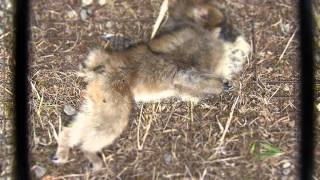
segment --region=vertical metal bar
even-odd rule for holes
[[[301,60],[301,93],[302,107],[300,123],[301,132],[300,155],[300,165],[301,163],[300,172],[300,179],[307,180],[312,179],[313,172],[314,142],[314,93],[313,89],[314,75],[313,52],[313,38],[312,19],[312,15],[311,0],[299,0],[300,22],[300,43],[302,59]]]
[[[14,175],[14,179],[30,179],[29,173],[28,142],[28,108],[27,104],[28,98],[27,79],[28,69],[28,51],[29,29],[29,0],[16,0],[15,3],[16,10],[14,19],[15,31],[15,46],[14,50],[15,62],[15,80],[14,84],[15,92],[15,120],[14,124],[15,132],[15,157],[13,169],[15,174]]]

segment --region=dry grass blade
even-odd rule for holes
[[[279,63],[282,59],[284,57],[284,53],[285,54],[293,39],[294,38],[297,31],[296,29],[288,41],[288,43],[287,43],[285,48],[281,55],[280,55],[279,59],[277,63]]]
[[[161,6],[158,18],[157,18],[156,22],[153,27],[153,30],[151,35],[151,39],[153,39],[157,32],[166,14],[168,10],[168,0],[164,0]]]
[[[228,130],[231,123],[231,119],[232,121],[234,111],[239,99],[239,96],[238,96],[232,106],[231,109],[228,120],[227,121],[227,122],[222,135],[219,141],[220,143],[219,142],[219,146],[220,148],[223,143],[225,138],[225,136]]]
[[[56,142],[58,142],[58,135],[53,124],[49,121],[48,122],[48,123],[50,126],[52,130],[53,136],[54,137]]]
[[[140,143],[140,131],[141,121],[143,113],[143,104],[141,107],[139,116],[138,121],[137,136],[137,145],[138,149],[142,149],[142,145]]]
[[[149,132],[153,119],[150,119],[148,125],[147,125],[145,133],[143,137],[141,145],[139,142],[140,147],[139,145],[138,149],[141,150],[143,149],[143,146],[145,142],[147,135],[148,137]]]

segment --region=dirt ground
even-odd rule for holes
[[[32,100],[30,104],[32,111],[32,165],[37,165],[46,169],[46,176],[60,178],[76,177],[80,178],[103,177],[107,178],[170,179],[192,178],[199,179],[293,179],[297,174],[297,119],[298,105],[297,98],[298,72],[295,67],[298,60],[296,35],[297,25],[293,1],[240,1],[224,2],[228,13],[250,41],[254,50],[241,77],[234,82],[235,91],[206,99],[197,105],[175,99],[146,104],[137,104],[127,129],[120,138],[103,152],[106,169],[104,173],[93,175],[88,171],[88,165],[79,152],[73,151],[71,162],[63,166],[56,167],[47,160],[56,148],[56,134],[68,118],[62,113],[65,104],[78,108],[81,100],[82,81],[75,75],[79,62],[84,59],[89,50],[100,45],[99,35],[106,33],[120,33],[137,41],[148,39],[160,2],[156,1],[107,1],[103,6],[95,1],[86,7],[78,0],[50,1],[39,0],[33,2],[32,25],[33,38],[32,43],[33,49],[30,82],[32,86]]]
[[[12,72],[13,66],[12,53],[13,43],[12,45],[13,31],[13,18],[12,13],[13,8],[12,4],[10,0],[0,0],[0,178],[9,176],[11,171],[12,171],[11,166],[13,158],[13,140],[12,142],[13,135],[12,130],[13,130],[11,121],[13,117],[13,94],[12,85],[13,79]]]
[[[298,45],[298,24],[295,0],[249,0],[219,1],[225,5],[227,14],[245,35],[251,44],[253,50],[242,74],[233,82],[235,87],[233,91],[206,98],[197,105],[174,98],[153,103],[137,104],[132,114],[128,128],[112,145],[104,149],[103,154],[106,169],[100,174],[90,174],[88,163],[76,148],[72,153],[71,161],[63,166],[53,165],[49,160],[49,156],[54,153],[57,144],[56,137],[62,126],[68,124],[71,118],[64,113],[64,106],[69,105],[76,109],[80,106],[84,84],[82,80],[76,76],[78,65],[92,48],[105,45],[99,37],[105,33],[114,33],[121,34],[135,41],[148,40],[162,0],[99,0],[95,1],[87,0],[34,0],[32,5],[31,26],[32,33],[30,75],[29,80],[32,93],[30,99],[31,118],[30,131],[32,173],[34,177],[48,179],[209,179],[296,179],[298,164],[298,124],[299,103],[297,99],[299,94]],[[320,179],[320,168],[318,166],[313,179]],[[317,163],[320,164],[320,153],[317,151]],[[320,80],[319,70],[316,77]],[[87,7],[82,3],[88,3]]]

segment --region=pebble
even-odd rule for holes
[[[46,173],[47,171],[47,169],[43,167],[38,165],[34,165],[32,168],[32,169],[34,172],[36,177],[39,178],[43,177]]]
[[[172,160],[172,155],[168,153],[165,153],[164,156],[164,160],[166,164],[170,164]]]
[[[318,111],[319,113],[320,111],[320,104],[319,102],[316,106],[316,108]]]
[[[99,0],[98,3],[98,4],[102,6],[106,4],[107,2],[107,0]]]
[[[0,26],[0,35],[4,33],[4,31]]]
[[[87,6],[92,4],[93,2],[93,0],[82,0],[82,6]]]
[[[81,9],[80,14],[80,16],[81,20],[86,21],[88,17],[88,13],[86,9]]]
[[[70,105],[65,105],[63,110],[67,115],[72,116],[76,114],[76,110]]]
[[[288,34],[289,33],[291,28],[290,24],[281,24],[281,30],[284,34]]]
[[[289,92],[290,90],[290,88],[288,84],[284,84],[286,85],[284,86],[283,90]]]
[[[113,26],[113,22],[109,21],[107,23],[106,21],[106,26],[107,28],[111,28]]]
[[[285,162],[284,164],[283,162],[282,168],[284,168],[285,169],[290,167],[291,165],[291,163],[289,162]]]
[[[10,0],[6,0],[6,8],[7,10],[12,9],[12,1]]]
[[[67,12],[67,16],[69,19],[76,20],[78,15],[76,11],[74,10],[69,11]]]
[[[290,174],[291,170],[290,168],[287,168],[283,170],[282,173],[283,175],[288,176]]]

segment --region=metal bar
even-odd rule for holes
[[[309,180],[313,179],[312,177],[314,169],[314,130],[314,96],[313,85],[314,75],[313,52],[313,39],[312,14],[311,0],[299,0],[300,24],[300,45],[302,58],[301,61],[301,76],[302,74],[301,83],[301,90],[302,108],[300,124],[301,132],[300,155],[300,180]]]
[[[15,28],[15,43],[14,52],[16,60],[15,71],[15,80],[14,84],[15,92],[15,120],[14,124],[15,134],[15,158],[13,168],[15,170],[14,179],[30,179],[29,164],[29,155],[28,151],[29,147],[28,138],[28,103],[27,105],[28,97],[27,83],[28,65],[28,56],[29,24],[29,0],[25,0],[21,1],[17,0],[15,2],[15,8],[16,8],[14,20]]]

